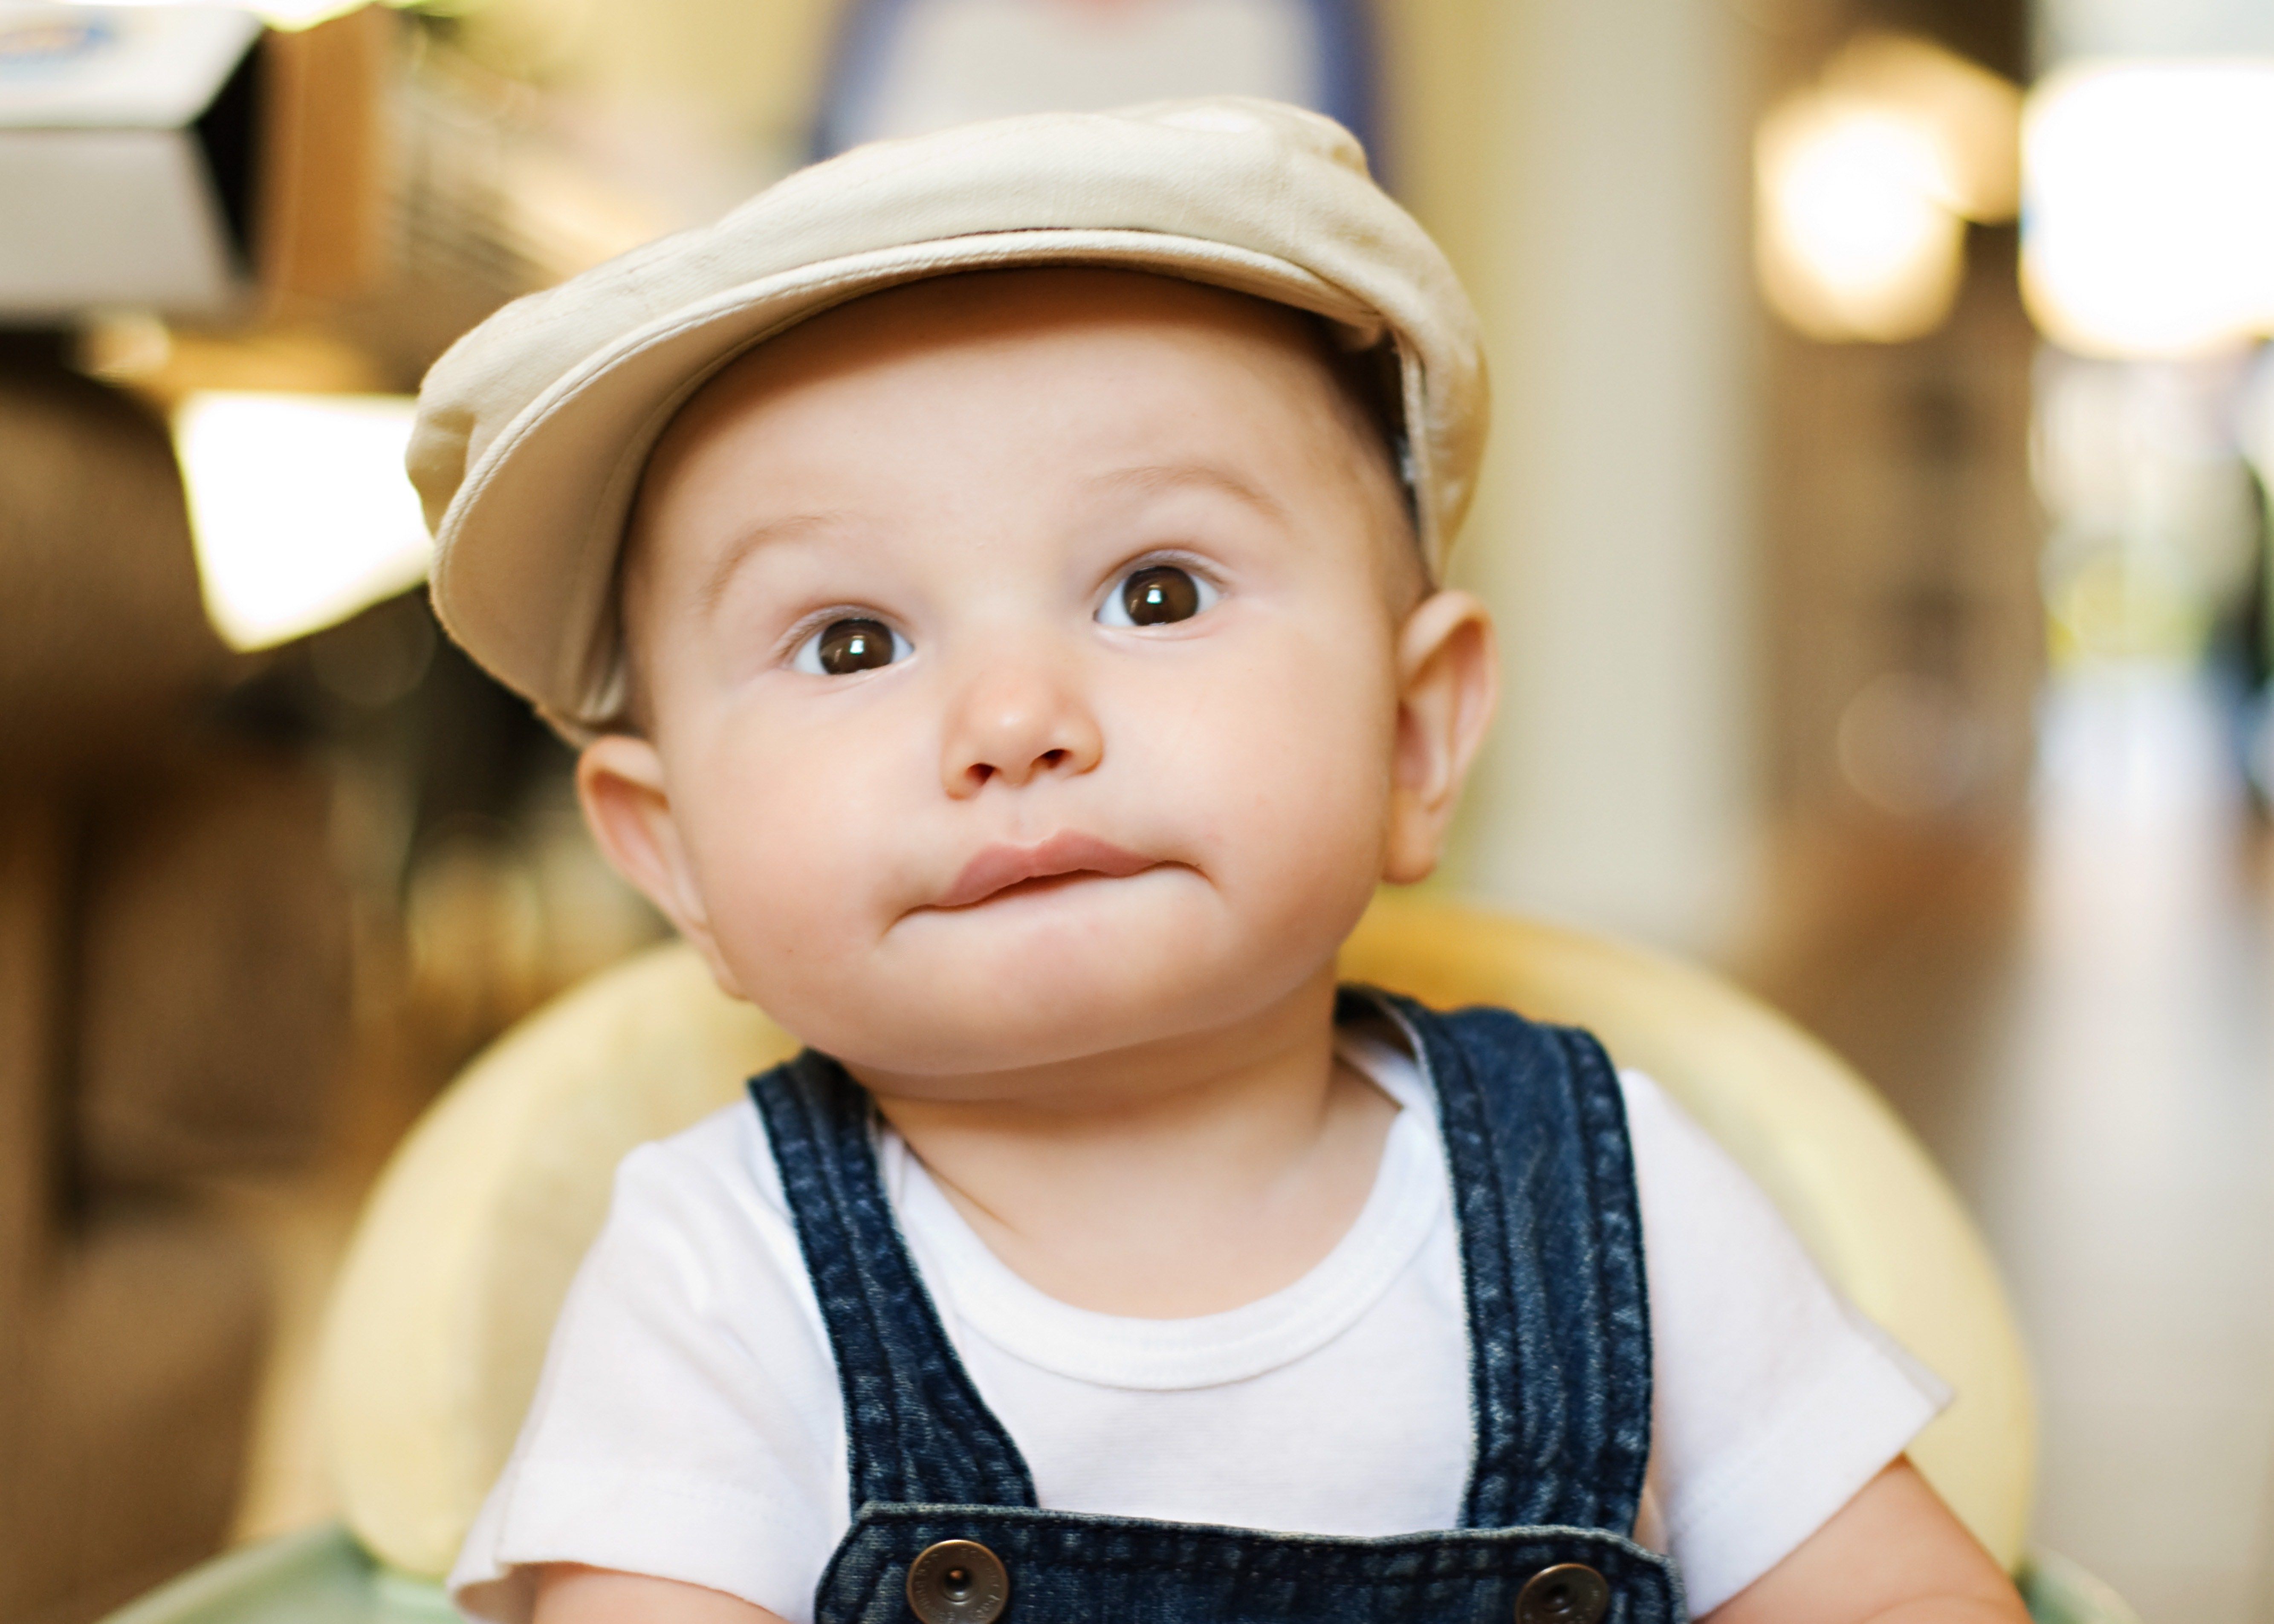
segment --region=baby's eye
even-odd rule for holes
[[[882,667],[906,657],[911,650],[907,640],[879,620],[849,617],[831,621],[818,628],[798,647],[792,662],[795,669],[812,674],[840,676]]]
[[[1189,571],[1173,565],[1157,564],[1136,568],[1117,583],[1098,610],[1097,619],[1103,624],[1120,627],[1146,627],[1186,620],[1213,605],[1220,595],[1216,586]]]

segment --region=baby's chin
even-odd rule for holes
[[[1082,997],[1083,988],[1046,1004],[989,1013],[932,1005],[916,1021],[864,1034],[867,1039],[835,1054],[852,1073],[880,1094],[945,1101],[1069,1100],[1090,1087],[1119,1095],[1132,1081],[1172,1085],[1183,1069],[1167,1060],[1233,1032],[1257,1011],[1227,999],[1214,1008],[1156,988],[1150,998],[1126,991],[1118,996]]]
[[[982,1079],[1050,1068],[1166,1045],[1237,1024],[1274,1004],[1336,944],[1258,938],[1202,902],[1158,897],[1141,899],[1158,906],[1050,908],[1050,898],[1020,898],[990,919],[985,909],[904,922],[872,951],[824,966],[809,964],[794,987],[778,986],[769,1012],[804,1040],[863,1075],[889,1076],[910,1089],[946,1098],[988,1086]]]

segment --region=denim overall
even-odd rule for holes
[[[1678,1624],[1686,1616],[1673,1563],[1630,1542],[1650,1440],[1650,1347],[1638,1207],[1622,1099],[1613,1069],[1592,1036],[1483,1008],[1440,1016],[1400,997],[1345,989],[1341,1019],[1390,1018],[1407,1033],[1434,1086],[1449,1159],[1465,1274],[1476,1440],[1458,1529],[1381,1538],[1323,1537],[1041,1509],[1021,1454],[962,1367],[906,1247],[879,1179],[868,1096],[833,1061],[810,1051],[752,1081],[833,1351],[846,1406],[853,1517],[816,1591],[816,1624]]]

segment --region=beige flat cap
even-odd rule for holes
[[[1065,263],[1137,268],[1225,287],[1318,313],[1364,348],[1389,340],[1398,353],[1413,492],[1425,554],[1435,573],[1469,502],[1487,426],[1487,395],[1477,318],[1444,257],[1413,220],[1372,182],[1355,139],[1326,117],[1259,99],[1221,98],[1160,103],[1110,113],[1026,116],[862,147],[792,175],[712,224],[661,239],[501,310],[460,339],[425,379],[407,462],[437,541],[432,590],[441,621],[476,658],[573,737],[588,736],[618,718],[623,688],[614,588],[623,525],[647,454],[674,412],[704,380],[751,345],[829,307],[894,284],[951,272]]]

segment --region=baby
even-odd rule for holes
[[[625,1160],[609,1220],[566,1304],[519,1447],[466,1543],[452,1587],[475,1616],[543,1624],[1186,1624],[1836,1620],[2020,1621],[2015,1591],[1902,1457],[1946,1395],[1825,1284],[1763,1196],[1645,1078],[1616,1072],[1585,1034],[1336,986],[1336,953],[1378,886],[1429,874],[1495,700],[1493,634],[1477,600],[1437,584],[1482,442],[1485,396],[1475,322],[1447,266],[1331,123],[1270,103],[1221,101],[1008,121],[862,149],[794,177],[713,227],[658,244],[493,317],[429,377],[411,462],[438,523],[437,604],[456,635],[583,745],[577,782],[595,838],[741,996],[811,1046],[733,1109]]]

